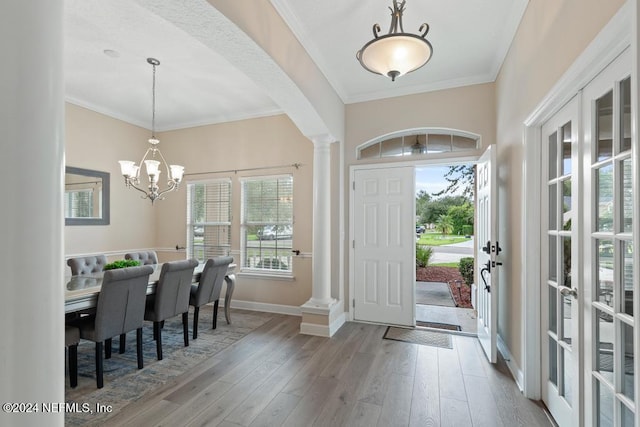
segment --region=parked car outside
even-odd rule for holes
[[[257,238],[260,240],[292,239],[292,227],[288,225],[268,225],[263,227],[257,231]]]

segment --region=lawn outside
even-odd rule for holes
[[[468,237],[457,235],[444,235],[444,236],[440,233],[422,233],[417,242],[418,245],[434,246],[438,246],[447,245],[465,242],[470,240],[472,240]]]

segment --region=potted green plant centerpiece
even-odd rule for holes
[[[108,270],[124,268],[128,267],[132,267],[141,265],[139,260],[117,260],[113,262],[105,265],[104,268],[105,271]]]

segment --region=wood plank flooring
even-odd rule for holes
[[[233,345],[181,375],[171,382],[129,405],[108,421],[113,425],[160,426],[417,426],[551,426],[540,405],[522,396],[503,363],[495,366],[488,364],[475,338],[453,335],[453,349],[439,348],[382,339],[387,327],[350,322],[346,324],[330,339],[298,334],[300,317],[266,314],[273,319]]]

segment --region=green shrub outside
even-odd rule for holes
[[[433,253],[433,249],[431,247],[422,245],[416,245],[416,267],[426,267],[428,266]]]
[[[470,257],[465,257],[460,259],[458,268],[460,273],[468,286],[472,284],[474,280],[474,258]]]

